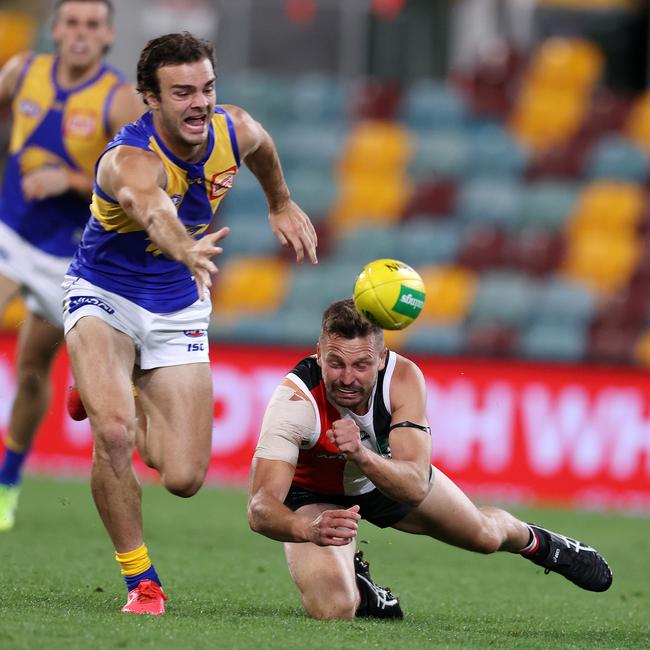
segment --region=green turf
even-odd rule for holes
[[[505,554],[489,557],[477,556],[425,538],[363,526],[360,535],[375,578],[400,596],[407,618],[399,623],[363,620],[327,623],[310,620],[303,614],[285,565],[281,545],[249,532],[245,515],[245,495],[241,492],[206,489],[190,500],[176,499],[157,486],[144,487],[146,542],[170,597],[167,615],[161,619],[120,615],[126,593],[110,545],[92,505],[85,483],[28,478],[23,489],[16,530],[0,534],[0,645],[2,649],[148,648],[333,649],[366,647],[397,648],[650,648],[650,561],[647,519],[621,516],[563,511],[516,511],[519,516],[578,537],[597,546],[608,558],[615,574],[614,585],[605,595],[583,592],[559,576],[550,575],[518,557]]]

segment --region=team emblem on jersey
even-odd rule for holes
[[[237,166],[232,166],[232,167],[213,175],[209,182],[209,199],[212,201],[219,199],[233,186],[234,177],[237,171]]]
[[[72,109],[64,118],[64,135],[84,139],[89,139],[95,134],[98,120],[98,116],[95,110],[84,109]]]
[[[18,108],[18,112],[27,117],[31,118],[35,118],[39,116],[41,112],[41,109],[38,103],[26,98],[24,98],[19,101]]]
[[[191,338],[198,338],[203,336],[206,334],[206,330],[196,329],[198,330],[184,330],[184,335]]]

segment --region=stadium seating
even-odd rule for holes
[[[209,332],[217,339],[312,346],[322,310],[334,300],[350,296],[354,280],[365,263],[384,256],[400,259],[417,268],[426,283],[427,297],[420,319],[404,331],[386,333],[391,348],[436,355],[520,356],[528,359],[650,365],[650,165],[650,92],[633,98],[602,86],[604,56],[592,44],[571,38],[555,38],[543,41],[528,59],[504,42],[480,55],[476,68],[453,74],[447,82],[420,79],[407,86],[373,79],[349,83],[320,73],[292,79],[254,73],[222,80],[221,99],[245,105],[269,127],[278,148],[292,196],[314,221],[319,235],[319,266],[295,266],[293,252],[281,248],[267,224],[267,203],[254,176],[243,167],[218,216],[231,228],[213,292],[216,319]],[[18,303],[5,316],[5,326],[21,318]]]
[[[440,179],[461,179],[467,175],[471,167],[472,146],[468,133],[460,129],[448,130],[432,130],[418,134],[415,144],[415,150],[409,166],[409,174],[416,182],[429,180],[433,178]]]
[[[0,66],[16,54],[30,49],[37,30],[37,25],[35,19],[31,15],[17,11],[3,10],[0,13]]]
[[[615,135],[603,137],[589,153],[586,163],[586,176],[590,179],[618,179],[640,183],[644,183],[648,177],[648,158],[642,149],[625,138]]]
[[[446,325],[463,323],[474,300],[478,278],[476,274],[465,267],[450,265],[429,265],[417,267],[427,289],[427,295],[420,319],[413,327],[414,330],[420,322],[433,326],[433,324]]]
[[[463,99],[452,86],[428,80],[422,80],[411,85],[403,97],[401,119],[407,126],[416,132],[462,128],[467,116],[467,107]]]
[[[288,263],[276,257],[247,257],[240,255],[226,263],[216,278],[212,293],[214,313],[221,317],[229,317],[235,315],[260,315],[272,313],[283,302],[287,289],[289,272]]]

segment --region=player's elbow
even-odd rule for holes
[[[259,498],[254,494],[249,500],[247,510],[249,527],[254,532],[263,534],[263,522],[262,511]]]
[[[425,486],[419,486],[411,487],[405,499],[405,503],[413,508],[418,507],[426,497],[428,493],[428,484]]]
[[[404,502],[408,505],[414,508],[418,507],[426,497],[430,490],[430,484],[428,478],[418,477],[417,479],[410,482],[408,486],[408,489],[405,495]]]

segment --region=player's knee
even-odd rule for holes
[[[94,449],[95,456],[102,460],[106,460],[112,464],[123,462],[125,459],[130,463],[135,446],[133,433],[130,429],[128,421],[118,414],[101,417],[93,421],[93,430],[95,442]]]
[[[204,472],[172,471],[170,472],[163,472],[162,477],[162,481],[165,488],[171,493],[177,496],[186,498],[195,495],[199,490],[203,484],[204,476]]]
[[[341,593],[315,596],[303,595],[303,605],[305,610],[311,617],[321,620],[350,620],[354,618],[357,610],[357,599],[356,594],[340,592]]]
[[[35,399],[44,394],[49,388],[49,381],[48,372],[36,367],[30,365],[19,368],[17,379],[17,390],[23,395],[31,399]]]

